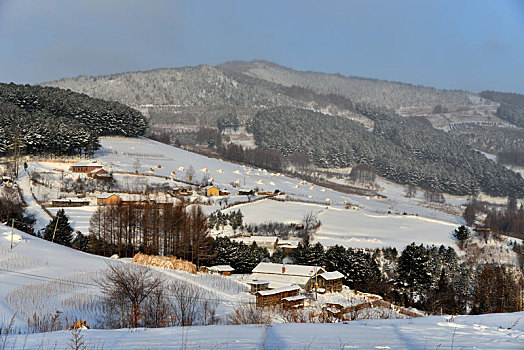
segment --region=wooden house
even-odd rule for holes
[[[101,167],[93,170],[88,173],[87,176],[91,178],[98,178],[111,177],[111,176],[108,171],[107,171]]]
[[[97,197],[97,205],[114,205],[122,203],[122,199],[119,195],[115,194],[102,194]]]
[[[337,271],[332,272],[326,272],[319,274],[317,279],[319,292],[321,288],[325,292],[341,292],[343,287],[343,281],[344,275]]]
[[[260,262],[253,270],[249,279],[253,281],[256,280],[263,280],[269,282],[269,288],[277,288],[285,286],[294,285],[298,286],[304,290],[311,291],[314,287],[316,274],[327,272],[321,267],[301,265],[283,264],[270,263]]]
[[[98,164],[95,162],[79,162],[75,164],[74,164],[70,167],[70,171],[74,173],[89,173],[94,170],[103,168],[102,167],[102,165]]]
[[[269,290],[263,290],[255,293],[256,297],[256,305],[259,307],[266,307],[277,306],[282,304],[284,298],[295,296],[298,296],[300,290],[300,286],[287,286],[283,287]]]
[[[303,308],[306,297],[305,296],[295,295],[297,296],[292,296],[286,297],[282,299],[282,305],[284,309],[294,309]]]
[[[205,194],[205,195],[209,197],[214,196],[218,196],[220,195],[220,191],[217,187],[213,186],[208,186],[204,188]]]
[[[259,291],[268,290],[269,288],[269,282],[267,281],[250,281],[246,283],[250,286],[250,293],[254,294]]]
[[[209,273],[214,273],[223,275],[227,276],[231,275],[231,273],[235,270],[229,265],[215,265],[217,266],[208,267],[207,269]]]

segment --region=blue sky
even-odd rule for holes
[[[0,82],[33,83],[81,75],[98,75],[163,67],[205,64],[213,65],[230,60],[264,59],[301,70],[310,70],[391,80],[450,89],[464,89],[476,92],[487,89],[524,93],[524,0],[453,0],[439,0],[285,1],[259,1],[93,0],[0,0]]]

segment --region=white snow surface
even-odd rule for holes
[[[412,350],[427,349],[524,349],[524,312],[508,314],[496,314],[476,316],[457,316],[452,319],[448,316],[438,316],[407,319],[365,320],[341,323],[319,324],[304,323],[300,324],[289,323],[265,325],[245,325],[239,326],[225,325],[194,327],[161,328],[157,329],[83,330],[81,334],[88,346],[105,349],[301,349],[408,349]],[[67,331],[50,333],[11,336],[7,338],[7,349],[25,344],[25,348],[38,348],[69,349],[71,333]]]

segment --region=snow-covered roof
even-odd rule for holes
[[[292,296],[283,298],[282,300],[289,301],[294,301],[303,300],[307,298],[304,296],[296,295],[298,296]]]
[[[344,278],[344,275],[338,271],[334,271],[332,272],[325,272],[318,275],[320,276],[326,280],[332,280]]]
[[[90,174],[94,174],[98,172],[104,170],[104,171],[106,170],[101,167],[96,169],[95,169],[91,171],[90,170]]]
[[[321,267],[303,265],[283,264],[269,263],[261,262],[251,271],[254,273],[277,274],[280,275],[297,276],[310,277],[315,275],[315,272],[322,273],[326,271]]]
[[[218,188],[212,185],[208,185],[210,186],[205,186],[207,187],[203,188],[207,190],[213,188],[219,189]]]
[[[297,286],[285,286],[287,287],[283,287],[269,290],[259,291],[257,293],[262,296],[272,295],[286,292],[299,291],[301,287]]]
[[[73,203],[81,203],[88,202],[90,201],[85,199],[71,198],[67,198],[63,199],[53,199],[52,202],[56,202]]]
[[[298,285],[305,288],[307,284],[311,278],[310,276],[298,276],[278,274],[260,273],[253,273],[249,278],[252,280],[264,280],[269,282],[269,288],[278,288],[292,284]]]
[[[93,166],[102,167],[102,165],[98,163],[94,162],[87,161],[83,161],[71,165],[71,166],[76,167],[82,167]]]
[[[249,285],[262,285],[269,284],[269,282],[268,281],[260,280],[256,280],[254,281],[250,281],[246,283]]]
[[[98,196],[97,195],[97,199],[106,199],[112,196],[117,196],[121,197],[119,195],[112,193],[105,193],[103,194],[102,194]]]
[[[234,267],[233,269],[230,265],[218,265],[214,266],[207,268],[212,271],[223,272],[230,272],[234,271]]]

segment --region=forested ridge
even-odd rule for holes
[[[67,90],[57,88],[12,84],[0,84],[0,155],[4,155],[16,148],[22,153],[31,154],[51,153],[56,154],[67,154],[90,153],[98,147],[98,136],[110,135],[131,136],[143,135],[147,127],[147,123],[141,113],[120,103],[105,101]]]
[[[518,175],[489,160],[457,138],[418,122],[399,117],[390,111],[357,104],[355,109],[375,122],[373,130],[369,130],[361,124],[347,119],[326,115],[309,110],[279,107],[260,111],[250,127],[258,146],[265,149],[277,148],[285,157],[295,152],[306,152],[316,165],[322,167],[347,167],[365,163],[373,166],[379,175],[401,184],[414,184],[426,189],[460,195],[474,195],[482,191],[488,194],[502,196],[513,195],[524,196],[524,180]]]
[[[483,97],[499,103],[501,103],[496,113],[498,117],[508,122],[520,127],[524,127],[524,95],[513,93],[507,93],[491,91],[483,91],[480,95]]]

